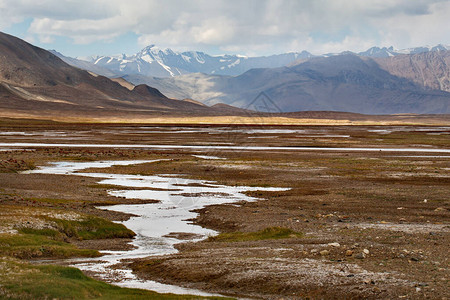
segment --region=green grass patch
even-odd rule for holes
[[[73,245],[59,240],[55,240],[54,237],[55,233],[44,229],[41,231],[36,230],[32,234],[30,229],[24,229],[30,233],[10,234],[0,234],[0,255],[14,257],[23,259],[44,258],[58,258],[81,257],[95,257],[100,256],[99,252],[95,250],[84,249],[80,249]]]
[[[79,220],[66,220],[47,217],[42,217],[55,228],[45,228],[41,229],[25,227],[19,229],[19,234],[0,234],[0,255],[10,256],[23,259],[44,258],[92,257],[101,256],[97,250],[80,249],[70,243],[64,242],[69,238],[75,238],[80,240],[114,238],[130,238],[134,236],[134,232],[130,230],[121,224],[117,224],[103,218],[92,216],[87,216],[83,219]]]
[[[81,271],[75,268],[50,265],[45,265],[39,266],[22,263],[15,260],[0,258],[0,283],[1,281],[0,296],[1,299],[86,299],[109,299],[113,300],[118,299],[204,299],[203,297],[163,294],[144,290],[124,288],[97,281],[84,275]]]
[[[88,216],[81,220],[68,220],[52,218],[45,218],[48,220],[56,223],[58,230],[69,237],[77,238],[82,240],[116,238],[131,238],[135,236],[134,232],[124,226],[102,218],[93,216]]]
[[[62,237],[62,234],[58,231],[53,229],[47,228],[42,229],[26,228],[22,228],[18,231],[21,232],[19,233],[26,234],[43,235],[44,236],[50,237],[56,240],[57,239]]]
[[[255,232],[240,232],[222,233],[216,236],[208,238],[208,241],[231,242],[256,241],[260,240],[277,239],[294,238],[298,238],[303,236],[303,234],[292,230],[287,228],[277,227],[270,227],[263,230]]]

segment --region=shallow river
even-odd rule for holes
[[[137,149],[184,149],[208,151],[211,150],[230,150],[253,151],[258,150],[271,151],[269,150],[278,151],[333,151],[341,152],[345,151],[358,152],[410,152],[435,153],[450,153],[450,149],[438,148],[416,148],[412,147],[406,148],[381,148],[351,147],[320,147],[278,146],[216,146],[194,145],[170,145],[138,144],[80,144],[58,143],[0,143],[0,148],[5,147],[17,147],[21,148],[36,147],[60,147],[83,148],[114,148]]]
[[[152,161],[135,160],[131,161],[68,162],[58,162],[26,173],[60,174],[84,176],[98,178],[100,184],[108,184],[112,185],[108,193],[113,196],[122,197],[129,199],[157,200],[158,203],[134,205],[118,205],[99,208],[138,215],[122,223],[137,234],[132,243],[136,248],[130,251],[110,251],[100,258],[71,260],[71,264],[80,269],[93,272],[105,280],[121,286],[153,290],[162,293],[192,294],[205,296],[212,295],[196,290],[163,284],[152,281],[140,281],[127,269],[114,269],[110,268],[124,259],[132,259],[158,255],[164,255],[177,252],[173,245],[185,241],[187,236],[191,241],[201,240],[218,233],[186,221],[197,216],[192,210],[215,204],[234,203],[242,201],[254,201],[258,199],[244,195],[244,192],[259,190],[282,191],[287,189],[279,188],[270,188],[220,185],[210,181],[186,179],[169,175],[149,176],[100,173],[85,173],[79,172],[89,168],[105,168],[118,165],[128,165],[148,163],[150,169]],[[140,188],[136,190],[120,190],[116,186]],[[219,159],[216,157],[204,156],[203,159]]]

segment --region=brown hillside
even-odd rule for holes
[[[430,89],[450,92],[450,51],[432,51],[410,55],[402,55],[386,58],[374,58],[381,68],[396,76],[409,79],[421,85]]]
[[[4,110],[19,110],[23,112],[31,112],[35,114],[69,114],[82,111],[90,112],[94,114],[105,113],[110,114],[114,112],[119,115],[121,111],[152,114],[212,114],[215,110],[193,103],[169,99],[156,89],[143,85],[137,86],[131,91],[118,83],[102,76],[94,76],[86,71],[70,66],[51,53],[10,35],[0,33],[0,107]]]

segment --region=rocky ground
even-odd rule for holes
[[[29,149],[0,151],[0,189],[1,223],[0,234],[17,234],[24,225],[35,229],[56,228],[42,215],[51,214],[52,218],[68,219],[75,214],[95,216],[110,220],[124,220],[130,216],[98,209],[94,206],[134,201],[108,196],[107,187],[97,184],[94,178],[60,175],[24,174],[19,172],[50,162],[63,160],[86,161],[109,159],[166,159],[158,163],[109,168],[108,172],[132,174],[182,174],[187,177],[211,180],[224,184],[291,188],[283,192],[248,192],[261,201],[205,207],[193,222],[220,232],[220,236],[196,243],[187,242],[178,245],[179,254],[128,262],[130,266],[141,277],[233,296],[270,299],[326,298],[449,299],[449,262],[447,253],[450,239],[450,197],[450,155],[436,153],[321,151],[224,151],[204,149],[201,153],[186,149],[168,150],[40,147]],[[235,127],[213,133],[190,128],[178,128],[186,133],[173,133],[169,127],[149,128],[134,126],[88,125],[33,125],[9,124],[1,128],[3,142],[93,143],[213,144],[344,147],[413,147],[450,149],[449,128],[383,127],[352,126],[252,127],[260,131],[251,134]],[[95,249],[122,249],[130,239],[112,237],[89,240],[65,236],[65,241],[82,248]],[[287,235],[261,235],[266,230],[289,230]],[[192,155],[217,155],[225,160],[211,160]],[[281,129],[292,130],[282,133],[275,131]]]

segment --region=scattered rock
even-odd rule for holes
[[[321,252],[320,250],[320,255],[325,256],[329,254],[330,252],[327,250],[322,250]]]
[[[418,283],[417,286],[423,286],[421,287],[425,286],[429,286],[428,285],[427,283]]]
[[[364,259],[366,256],[366,254],[362,252],[357,254],[356,253],[355,258],[360,259]]]
[[[340,247],[340,244],[336,242],[332,242],[334,243],[328,243],[328,246],[336,247]]]
[[[439,211],[446,211],[446,208],[442,207],[439,207],[434,210],[434,211],[438,212]]]
[[[419,261],[419,258],[415,257],[410,257],[412,258],[409,260],[414,261],[416,262]]]
[[[353,251],[351,250],[347,250],[345,254],[347,256],[352,256],[353,255]]]
[[[367,255],[371,252],[367,249],[363,249],[363,253]]]

